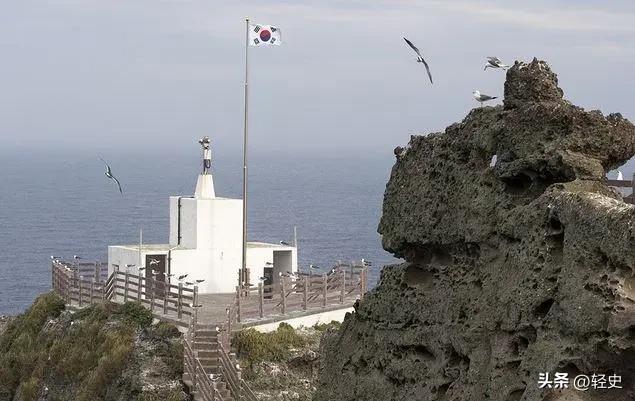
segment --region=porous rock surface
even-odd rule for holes
[[[620,115],[583,110],[564,100],[555,75],[545,62],[534,60],[529,64],[518,62],[507,72],[504,105],[473,109],[462,122],[451,125],[444,132],[412,137],[408,147],[394,149],[397,159],[386,188],[379,230],[386,250],[406,260],[403,264],[384,267],[378,286],[356,305],[356,312],[347,316],[340,332],[323,340],[323,357],[316,401],[408,400],[505,401],[635,400],[635,207],[625,203],[618,193],[606,185],[605,173],[621,165],[635,154],[635,127]],[[572,380],[578,374],[616,374],[622,377],[621,389],[580,391],[573,389],[538,388],[539,373],[566,372]],[[497,155],[497,165],[490,167],[491,156]]]

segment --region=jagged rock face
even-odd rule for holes
[[[384,267],[379,285],[347,317],[340,333],[323,341],[323,360],[316,400],[413,400],[494,401],[635,400],[635,207],[624,203],[619,194],[604,184],[605,172],[626,162],[635,152],[635,127],[617,113],[605,117],[598,111],[587,112],[564,101],[555,75],[544,62],[536,60],[528,64],[516,63],[507,73],[504,106],[475,108],[461,123],[451,125],[442,133],[412,137],[407,149],[396,149],[397,159],[385,192],[383,214],[379,227],[385,249],[406,260],[404,264]],[[622,375],[622,390],[590,391],[539,389],[538,378],[540,372],[568,372],[571,379],[578,374],[606,373]],[[497,165],[490,167],[491,156],[497,155]]]

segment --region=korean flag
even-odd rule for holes
[[[257,46],[280,45],[282,41],[281,40],[281,31],[278,27],[269,25],[255,24],[250,24],[249,42],[251,46]]]

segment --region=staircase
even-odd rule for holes
[[[232,395],[223,376],[221,365],[218,333],[215,326],[199,324],[194,332],[190,332],[186,338],[186,343],[185,367],[183,377],[183,381],[188,387],[195,401],[234,401],[235,399]],[[194,360],[188,360],[188,348]],[[194,372],[197,372],[197,384],[192,376]],[[205,374],[201,374],[201,369]]]

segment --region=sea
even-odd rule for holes
[[[143,229],[143,243],[168,243],[168,199],[170,195],[192,195],[201,166],[199,146],[194,143],[191,149],[143,151],[86,149],[20,150],[0,149],[0,315],[21,313],[31,304],[35,297],[51,288],[50,255],[69,260],[77,254],[85,261],[107,261],[107,245],[139,243],[139,229]],[[255,151],[249,157],[248,236],[250,241],[293,241],[293,227],[297,227],[300,266],[316,265],[326,269],[338,261],[371,260],[370,285],[376,284],[381,266],[400,262],[383,249],[377,228],[381,213],[383,194],[394,160],[392,152],[369,154],[272,153]],[[215,153],[212,167],[217,196],[242,198],[242,156],[239,150]],[[123,196],[118,192],[114,183],[104,176],[104,166],[99,157],[106,159],[123,185]]]

